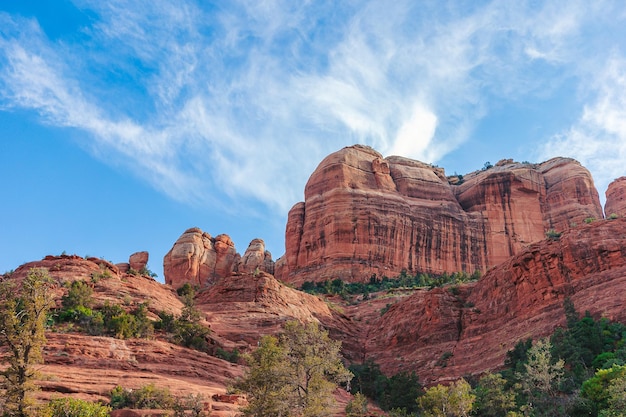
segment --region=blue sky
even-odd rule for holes
[[[150,267],[162,277],[162,258],[185,228],[197,226],[213,235],[229,233],[241,254],[253,238],[261,236],[276,259],[284,252],[284,229],[288,209],[303,198],[303,188],[311,172],[326,155],[354,142],[370,145],[386,156],[396,154],[440,165],[449,173],[466,173],[504,158],[538,162],[557,155],[575,157],[591,170],[601,196],[612,179],[626,174],[626,9],[622,1],[290,1],[195,1],[5,0],[0,3],[0,174],[3,199],[0,205],[0,273],[49,254],[74,253],[123,262],[135,251],[150,251]]]

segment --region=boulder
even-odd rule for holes
[[[146,269],[148,264],[149,254],[147,251],[140,251],[142,252],[137,252],[131,255],[129,259],[129,264],[130,268],[136,271],[140,271]]]

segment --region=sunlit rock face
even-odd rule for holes
[[[286,253],[276,264],[276,277],[297,286],[304,282],[340,278],[347,281],[367,281],[372,274],[392,277],[405,270],[410,273],[423,272],[429,273],[486,271],[489,267],[499,264],[530,244],[544,238],[547,230],[565,231],[591,217],[602,218],[602,209],[590,173],[576,161],[568,158],[556,158],[539,164],[519,163],[504,159],[492,167],[461,176],[446,177],[444,169],[410,159],[394,156],[385,158],[372,148],[357,145],[345,148],[326,157],[312,174],[305,188],[305,200],[295,205],[289,213],[286,229]]]
[[[253,239],[243,257],[238,254],[231,238],[224,233],[214,237],[198,228],[192,228],[187,230],[177,239],[172,248],[164,257],[164,268],[165,282],[176,288],[180,287],[186,283],[202,288],[213,285],[222,278],[227,277],[236,272],[249,272],[260,271],[274,273],[274,262],[271,257],[271,253],[265,250],[265,242],[261,239]]]
[[[607,217],[616,217],[614,216],[622,217],[626,216],[626,177],[620,177],[609,184],[606,194],[605,213]]]

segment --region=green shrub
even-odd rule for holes
[[[101,404],[73,398],[58,398],[50,401],[44,408],[44,415],[47,417],[109,417],[110,415],[111,407]]]
[[[204,397],[200,395],[189,394],[187,397],[181,398],[176,399],[174,406],[174,410],[175,412],[174,417],[205,417],[209,415],[204,412]]]
[[[167,388],[158,388],[153,384],[149,384],[140,388],[131,390],[125,389],[118,385],[111,392],[110,406],[114,409],[130,408],[135,409],[162,409],[166,410],[173,409],[175,404],[175,399],[171,394]]]
[[[217,350],[215,356],[219,358],[223,359],[232,363],[238,363],[239,359],[240,359],[241,355],[238,349],[236,348],[235,348],[231,351],[230,352],[221,348],[217,348]]]
[[[436,363],[436,366],[441,366],[439,367],[445,368],[447,365],[449,360],[453,355],[453,353],[449,351],[447,351],[443,353]]]
[[[159,276],[148,268],[149,267],[145,266],[140,270],[139,269],[138,274],[142,276],[146,276],[154,278],[156,278]]]
[[[589,224],[595,221],[596,219],[593,217],[589,217],[584,219],[584,223]]]
[[[91,280],[94,284],[95,283],[102,279],[107,279],[112,277],[111,271],[106,267],[106,265],[101,263],[99,266],[99,270],[91,273]]]
[[[381,317],[382,316],[387,313],[390,308],[393,305],[390,303],[388,303],[384,306],[386,307],[381,308],[380,313]]]
[[[68,292],[62,298],[62,306],[66,309],[73,309],[79,307],[91,307],[93,303],[93,297],[92,299],[93,289],[88,284],[83,281],[73,281],[68,287]]]
[[[354,376],[351,382],[352,392],[359,392],[376,402],[383,410],[402,409],[410,413],[417,411],[417,405],[416,398],[423,392],[417,376],[414,372],[401,372],[390,377],[385,376],[381,371],[379,365],[371,360],[368,360],[361,364],[352,364],[349,368]]]
[[[548,239],[553,240],[559,240],[560,236],[561,238],[562,233],[558,232],[554,229],[549,229],[545,234]]]

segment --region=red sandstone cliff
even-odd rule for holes
[[[602,219],[602,210],[590,173],[573,159],[558,158],[539,164],[524,164],[504,160],[489,169],[468,174],[460,181],[446,178],[443,169],[409,159],[396,156],[385,158],[371,148],[358,145],[345,148],[326,157],[311,176],[305,188],[305,202],[297,203],[289,212],[286,230],[286,253],[276,264],[276,277],[299,286],[306,280],[316,281],[339,278],[349,281],[365,281],[373,274],[393,276],[403,271],[434,273],[485,270],[504,261],[533,242],[543,239],[547,230],[564,231],[590,217]]]

